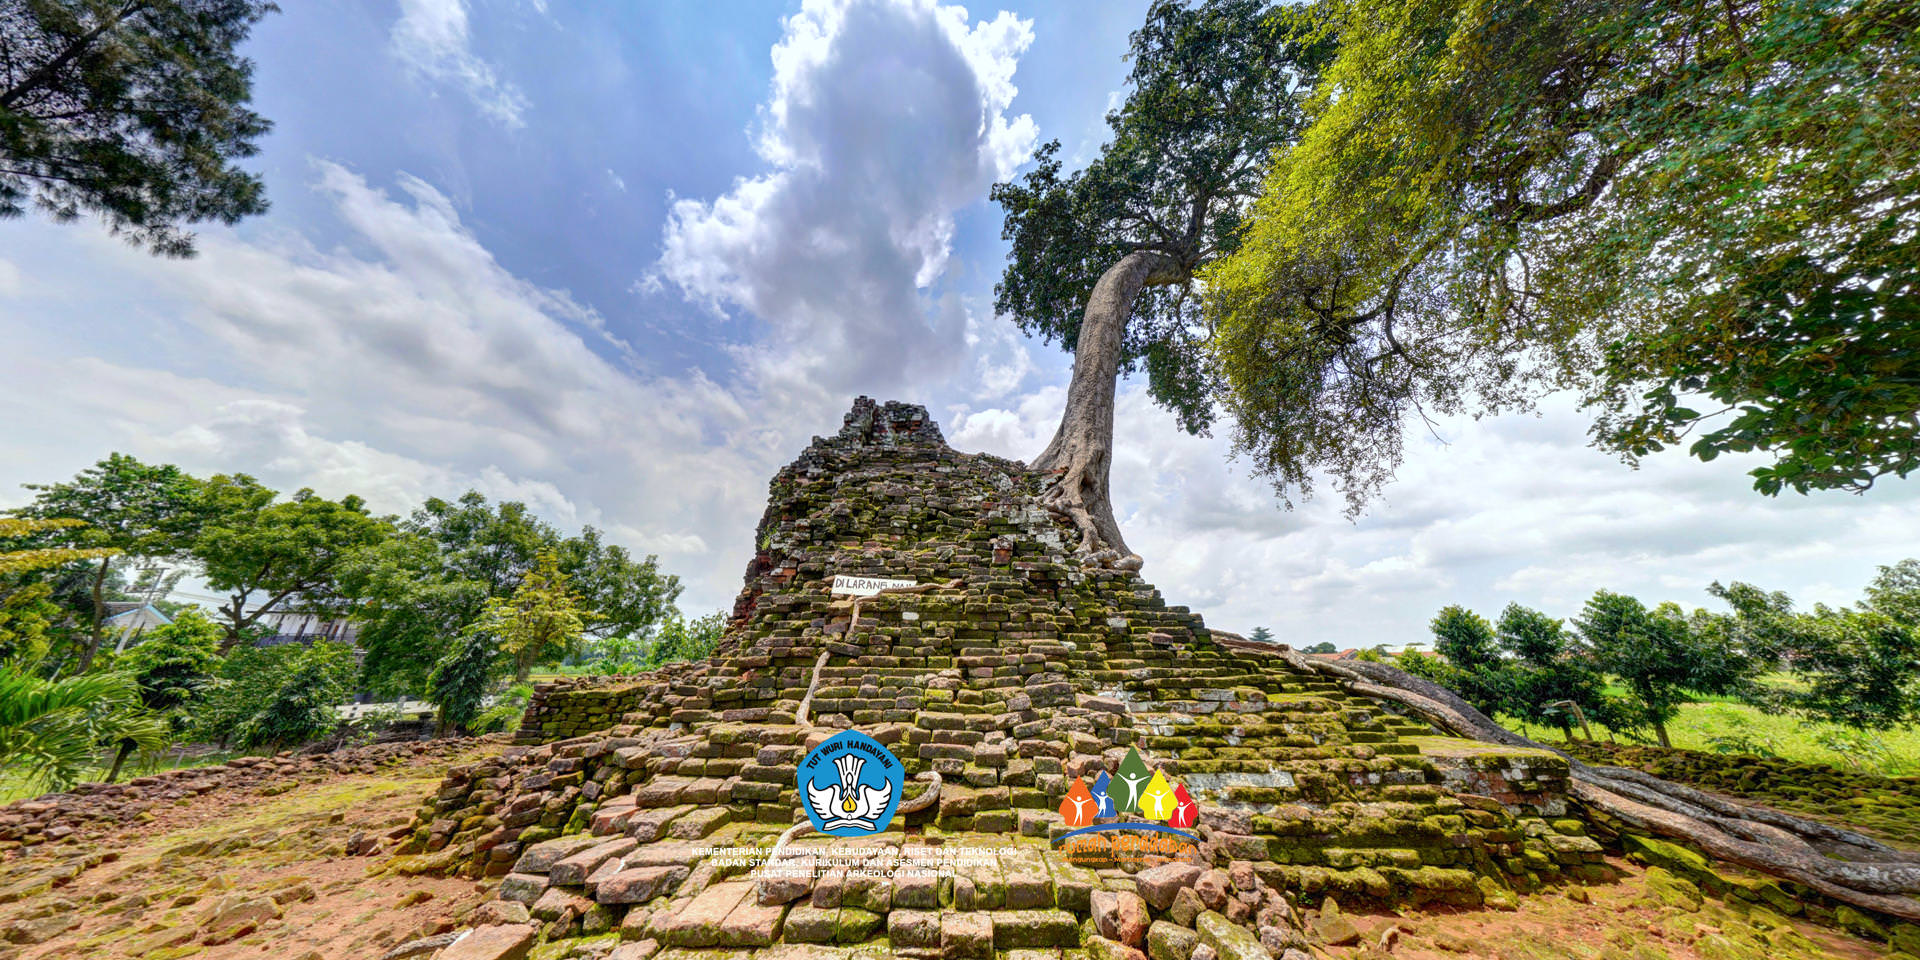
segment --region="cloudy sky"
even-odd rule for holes
[[[862,394],[927,403],[956,447],[1022,458],[1037,454],[1060,411],[1069,359],[992,312],[992,287],[1005,258],[989,184],[1016,175],[1035,143],[1058,137],[1070,159],[1097,151],[1141,0],[970,7],[864,0],[753,4],[568,4],[530,0],[349,0],[290,5],[256,29],[257,107],[277,124],[257,159],[275,207],[235,229],[203,230],[197,260],[160,261],[118,243],[92,222],[0,221],[0,507],[24,501],[21,483],[65,478],[113,449],[207,473],[244,470],[280,487],[362,494],[384,512],[469,489],[525,501],[564,527],[594,524],[684,578],[688,611],[719,609],[737,591],[770,476]],[[1568,616],[1598,587],[1699,606],[1713,579],[1755,581],[1806,601],[1849,602],[1876,567],[1920,552],[1916,485],[1768,500],[1749,491],[1744,462],[1657,458],[1636,472],[1585,445],[1585,422],[1569,402],[1549,400],[1540,416],[1445,423],[1418,436],[1384,502],[1353,523],[1328,496],[1286,513],[1218,438],[1188,438],[1129,381],[1122,386],[1114,489],[1122,525],[1162,592],[1230,630],[1265,625],[1286,641],[1348,645],[1420,641],[1436,608],[1459,601],[1490,615],[1514,600]]]

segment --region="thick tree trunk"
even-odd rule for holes
[[[1634,829],[1691,842],[1713,856],[1812,887],[1835,900],[1912,921],[1920,921],[1920,857],[1847,829],[1757,806],[1751,806],[1630,769],[1589,764],[1503,728],[1446,688],[1384,664],[1361,661],[1332,662],[1304,656],[1289,648],[1248,642],[1223,642],[1234,649],[1280,657],[1300,671],[1332,676],[1357,695],[1399,703],[1436,727],[1452,734],[1490,743],[1547,750],[1568,759],[1572,795],[1593,810]]]
[[[1050,510],[1071,520],[1081,534],[1080,553],[1089,560],[1137,570],[1141,559],[1127,548],[1112,512],[1109,483],[1112,454],[1116,385],[1125,328],[1142,287],[1178,283],[1186,277],[1174,258],[1156,252],[1138,251],[1121,258],[1099,278],[1086,305],[1074,353],[1075,359],[1065,409],[1053,440],[1030,466],[1035,470],[1057,474],[1049,480],[1044,502]]]

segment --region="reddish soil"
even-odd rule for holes
[[[356,836],[383,837],[406,825],[422,799],[431,795],[448,766],[499,748],[478,743],[464,755],[433,758],[371,774],[317,777],[271,797],[256,791],[217,790],[153,811],[151,821],[92,831],[84,843],[48,845],[26,856],[0,862],[0,899],[19,898],[0,907],[0,929],[21,918],[52,926],[78,923],[38,944],[0,944],[0,960],[85,957],[305,958],[309,960],[377,956],[391,945],[464,926],[460,921],[489,895],[490,886],[459,879],[396,876],[387,871],[389,843],[368,856],[346,856],[347,843]],[[236,918],[231,924],[209,924],[224,907]]]

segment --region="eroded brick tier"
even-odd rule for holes
[[[409,868],[503,877],[496,920],[537,922],[547,938],[621,934],[623,958],[679,947],[839,944],[832,950],[978,957],[1013,949],[1143,951],[1148,929],[1182,960],[1202,943],[1221,956],[1280,956],[1299,942],[1297,904],[1325,896],[1470,905],[1561,876],[1602,877],[1601,848],[1563,815],[1566,762],[1550,754],[1458,741],[1269,656],[1216,643],[1198,615],[1165,600],[1135,573],[1082,567],[1071,555],[1072,530],[1036,502],[1040,478],[1014,461],[952,451],[922,406],[858,399],[837,436],[819,439],[773,480],[753,559],[718,657],[636,676],[578,680],[541,686],[515,746],[500,759],[456,770],[420,818]],[[880,881],[829,874],[817,883],[754,884],[745,869],[713,863],[699,848],[761,844],[803,818],[793,780],[805,749],[848,726],[888,744],[914,775],[935,770],[943,779],[937,804],[899,818],[868,847],[993,846],[995,864],[956,878]],[[1091,870],[1067,863],[1048,841],[1063,830],[1056,810],[1073,777],[1114,769],[1129,748],[1189,787],[1200,807],[1195,864]],[[851,602],[828,595],[834,574],[887,577],[942,587],[867,599],[851,632]],[[826,650],[806,725],[795,716]]]

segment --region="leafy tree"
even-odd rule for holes
[[[140,643],[117,659],[115,667],[131,674],[139,686],[143,703],[151,710],[174,711],[198,700],[211,684],[221,661],[219,649],[223,631],[221,626],[191,609],[173,618],[173,622],[145,631]]]
[[[118,549],[109,547],[95,548],[44,545],[37,542],[50,534],[61,533],[71,534],[86,523],[75,519],[36,519],[13,517],[0,518],[0,577],[12,577],[39,570],[64,566],[81,561],[110,557],[120,553]]]
[[[509,598],[547,550],[555,555],[582,612],[586,632],[599,635],[647,635],[682,589],[676,577],[660,574],[654,557],[636,560],[619,547],[606,544],[592,527],[569,539],[516,502],[490,503],[478,493],[470,492],[456,501],[431,499],[400,524],[397,534],[373,547],[358,551],[339,569],[340,590],[354,601],[353,615],[360,623],[359,643],[366,653],[365,674],[376,688],[389,692],[421,690],[429,674],[464,632],[479,619],[489,600]]]
[[[1444,657],[1448,668],[1441,677],[1430,678],[1449,687],[1484,713],[1491,715],[1502,707],[1505,696],[1505,673],[1496,641],[1494,626],[1477,614],[1457,605],[1451,605],[1442,609],[1431,622],[1430,629],[1435,638],[1435,652]]]
[[[56,624],[64,617],[64,609],[50,600],[51,588],[44,583],[33,583],[6,592],[0,599],[0,664],[8,664],[24,668],[43,659],[52,645],[52,634]]]
[[[487,584],[458,577],[447,565],[440,545],[431,535],[409,529],[349,559],[341,572],[342,591],[353,600],[352,615],[359,626],[357,641],[364,652],[363,671],[369,686],[379,693],[411,693],[422,689],[428,675],[464,630],[477,617],[488,596]]]
[[[68,618],[65,610],[55,598],[53,586],[36,578],[85,561],[117,556],[119,549],[108,547],[87,548],[60,544],[58,539],[73,536],[85,522],[74,519],[37,519],[0,516],[0,662],[23,665],[38,663],[49,653]]]
[[[1295,43],[1295,11],[1259,0],[1208,0],[1195,4],[1157,0],[1131,39],[1128,97],[1107,119],[1112,138],[1083,170],[1063,176],[1057,140],[1036,151],[1036,167],[1017,182],[996,184],[991,195],[1005,213],[1003,233],[1012,246],[995,304],[1030,334],[1073,347],[1074,370],[1062,419],[1050,446],[1031,464],[1036,471],[1058,472],[1045,493],[1049,504],[1077,523],[1084,555],[1137,567],[1114,519],[1108,490],[1116,377],[1144,365],[1154,399],[1176,412],[1189,431],[1203,431],[1213,418],[1195,300],[1185,295],[1198,270],[1240,244],[1241,212],[1258,190],[1264,166],[1273,151],[1291,140],[1301,123],[1297,102],[1302,74],[1326,54],[1322,48]]]
[[[1562,705],[1573,704],[1586,716],[1606,723],[1618,719],[1617,707],[1603,696],[1604,678],[1583,651],[1575,650],[1561,620],[1516,603],[1506,607],[1496,627],[1497,644],[1511,658],[1505,663],[1502,708],[1508,713],[1533,723],[1548,723],[1558,726],[1565,738],[1572,739],[1573,708]]]
[[[199,484],[175,465],[147,465],[130,456],[115,453],[64,483],[26,485],[37,494],[32,504],[18,512],[29,518],[78,520],[87,525],[71,529],[77,548],[103,551],[94,566],[88,639],[80,652],[78,672],[90,670],[104,636],[106,586],[115,555],[154,558],[180,557],[197,532],[203,518]]]
[[[1880,567],[1875,578],[1866,589],[1865,606],[1897,622],[1912,627],[1920,627],[1920,559],[1905,559],[1894,565]]]
[[[1304,652],[1311,654],[1331,654],[1337,652],[1337,647],[1331,641],[1322,641],[1311,646],[1304,648]]]
[[[286,676],[294,659],[303,652],[299,644],[285,644],[268,647],[243,645],[236,648],[219,663],[212,681],[206,685],[201,702],[192,711],[193,737],[225,745],[231,744],[241,723],[259,711]]]
[[[337,575],[347,558],[384,540],[392,528],[386,521],[370,516],[360,498],[350,495],[338,501],[327,500],[304,488],[282,503],[260,502],[257,495],[247,497],[241,509],[218,509],[192,545],[192,556],[202,565],[208,584],[230,594],[220,611],[225,621],[224,649],[229,649],[263,618],[294,606],[322,602],[334,595]],[[265,491],[267,502],[272,500],[272,491]]]
[[[1354,503],[1389,478],[1411,413],[1522,408],[1543,390],[1570,384],[1598,411],[1594,441],[1631,461],[1703,430],[1688,449],[1698,458],[1758,449],[1775,457],[1753,473],[1760,492],[1862,487],[1920,466],[1920,218],[1920,49],[1914,5],[1890,0],[1741,0],[1683,7],[1651,3],[1488,4],[1449,0],[1332,0],[1324,29],[1342,42],[1311,103],[1312,125],[1274,166],[1240,249],[1203,272],[1218,361],[1241,447],[1282,484],[1307,484],[1315,467],[1329,471]]]
[[[1747,692],[1748,699],[1766,708],[1789,711],[1811,721],[1829,722],[1861,730],[1909,725],[1920,720],[1920,623],[1911,619],[1920,608],[1915,587],[1920,584],[1920,562],[1910,560],[1880,568],[1861,609],[1832,609],[1820,604],[1808,613],[1795,613],[1791,599],[1782,592],[1769,593],[1744,583],[1710,588],[1734,609],[1730,614],[1701,616],[1704,628],[1756,652],[1766,664],[1783,662],[1800,683],[1789,687],[1759,687]]]
[[[486,696],[494,690],[510,662],[493,636],[479,631],[469,631],[435,666],[428,679],[428,700],[438,707],[438,721],[441,729],[469,729],[482,710]]]
[[[1484,618],[1456,604],[1441,609],[1429,626],[1435,638],[1435,650],[1456,667],[1468,670],[1489,666],[1498,663],[1495,628]]]
[[[275,6],[250,0],[6,0],[0,3],[0,217],[21,216],[29,199],[58,220],[72,220],[84,212],[98,213],[115,233],[160,255],[189,256],[193,239],[180,225],[211,220],[230,224],[266,209],[263,182],[234,163],[257,152],[255,141],[270,124],[249,109],[253,64],[236,53],[254,24]]]
[[[1686,616],[1675,604],[1662,604],[1651,611],[1635,598],[1601,590],[1588,601],[1575,627],[1593,654],[1597,668],[1620,679],[1634,695],[1633,719],[1652,728],[1661,747],[1672,746],[1665,727],[1691,693],[1714,694],[1734,692],[1750,677],[1754,663],[1720,637],[1693,631]]]
[[[1695,613],[1691,625],[1695,632],[1710,636],[1718,643],[1729,648],[1741,650],[1754,660],[1757,669],[1776,666],[1795,643],[1793,625],[1793,602],[1784,592],[1767,592],[1739,581],[1725,587],[1716,581],[1708,589],[1709,594],[1729,604],[1729,614],[1709,614],[1703,610]]]
[[[585,626],[585,635],[594,638],[643,637],[676,609],[674,604],[683,589],[677,576],[660,573],[655,557],[636,560],[624,547],[606,543],[600,531],[588,525],[577,537],[557,538],[550,546],[558,556],[560,570],[564,572],[583,609],[593,614]]]
[[[1838,724],[1860,730],[1909,726],[1920,720],[1920,630],[1875,611],[1835,610],[1820,606],[1812,616],[1799,618],[1793,649],[1793,672],[1806,683],[1805,689],[1780,691],[1776,698],[1806,719]]]
[[[0,766],[23,772],[36,785],[56,791],[78,782],[85,771],[96,764],[102,744],[129,739],[143,749],[160,750],[167,742],[167,725],[142,707],[138,684],[128,673],[104,672],[48,679],[35,676],[11,664],[0,664]]]
[[[466,629],[469,634],[491,638],[512,661],[515,680],[524,683],[537,663],[568,656],[578,647],[589,617],[582,611],[565,574],[560,571],[556,554],[549,550],[540,552],[536,567],[527,573],[509,598],[489,598],[477,620]]]
[[[648,654],[648,666],[656,666],[670,662],[703,660],[712,655],[724,633],[725,619],[721,611],[688,621],[676,613],[663,623]]]
[[[304,646],[289,644],[296,652],[285,659],[271,691],[249,715],[242,717],[234,729],[234,741],[245,750],[263,746],[283,747],[303,744],[330,735],[341,724],[335,708],[352,695],[352,681],[357,671],[353,650],[347,644],[321,641]]]
[[[143,634],[142,642],[115,664],[116,669],[130,673],[138,684],[143,705],[163,718],[171,732],[178,733],[187,728],[188,720],[179,710],[198,698],[211,683],[213,671],[219,662],[218,646],[221,629],[196,611],[185,611],[172,620]],[[133,737],[122,738],[105,781],[115,783],[127,758],[140,745]]]
[[[1273,642],[1273,634],[1269,629],[1264,626],[1256,626],[1249,635],[1249,639],[1258,642]]]
[[[1496,625],[1459,606],[1444,607],[1432,622],[1437,651],[1444,659],[1409,651],[1395,661],[1401,669],[1450,688],[1490,717],[1497,711],[1529,722],[1554,724],[1571,739],[1572,703],[1587,717],[1609,723],[1619,719],[1618,707],[1602,695],[1604,680],[1585,651],[1577,649],[1560,621],[1520,604],[1508,604]]]

